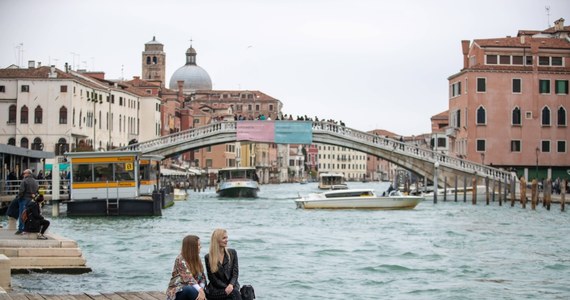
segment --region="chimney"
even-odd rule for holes
[[[28,68],[32,69],[35,68],[35,61],[31,60],[29,61],[28,62]]]
[[[41,62],[37,62],[37,67],[40,68],[41,66]]]
[[[179,80],[178,82],[177,80],[178,92],[179,96],[182,96],[183,94],[183,90],[184,82],[183,80]]]
[[[559,19],[554,22],[555,26],[554,25],[555,31],[560,31],[564,30],[564,21],[566,21],[562,18]]]
[[[464,64],[463,69],[468,68],[468,66],[469,62],[468,57],[470,42],[469,40],[463,40],[461,41],[462,47],[462,51],[464,59]]]

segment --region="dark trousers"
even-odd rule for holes
[[[43,235],[47,230],[50,225],[50,222],[47,220],[45,219],[40,221],[40,233]]]
[[[235,289],[228,295],[227,295],[221,290],[216,290],[216,292],[210,293],[207,292],[206,295],[208,300],[212,299],[213,300],[242,300],[240,292],[237,288],[233,288]]]
[[[174,300],[195,300],[197,297],[199,293],[193,286],[185,286],[182,290],[176,293],[176,299]]]

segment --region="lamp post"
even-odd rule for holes
[[[433,190],[434,204],[437,203],[438,182],[438,173],[439,163],[437,160],[434,164],[434,186]]]
[[[536,155],[536,171],[535,175],[538,182],[538,172],[539,154],[540,150],[539,147],[536,147],[535,151]]]

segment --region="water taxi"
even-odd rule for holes
[[[341,173],[331,173],[327,172],[325,173],[320,173],[319,176],[319,183],[318,188],[324,190],[330,190],[347,189],[348,187],[345,181],[345,176]]]
[[[223,168],[218,171],[218,181],[216,187],[216,191],[220,197],[237,197],[256,198],[259,190],[258,178],[255,167],[233,167],[229,168]]]
[[[397,191],[390,192],[388,196],[377,196],[373,189],[347,189],[345,190],[335,190],[319,193],[312,193],[300,198],[295,201],[297,208],[310,209],[374,209],[389,210],[412,209],[416,207],[424,198],[420,196],[410,196],[404,195]]]

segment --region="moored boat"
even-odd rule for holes
[[[256,198],[259,190],[258,178],[255,167],[235,167],[231,168],[223,168],[218,171],[218,182],[216,186],[216,191],[220,197],[231,197]]]
[[[421,196],[413,196],[403,195],[398,191],[393,191],[387,196],[377,196],[373,189],[347,189],[345,190],[336,190],[320,193],[312,193],[300,198],[295,201],[297,208],[312,209],[381,209],[385,210],[408,209],[414,209],[424,198]]]
[[[319,189],[326,190],[332,190],[347,189],[348,187],[345,181],[344,175],[341,173],[333,173],[325,172],[327,173],[323,173],[319,174],[319,186],[318,184]]]
[[[174,200],[177,201],[186,200],[188,195],[186,191],[183,189],[175,188],[173,194],[174,192]]]

